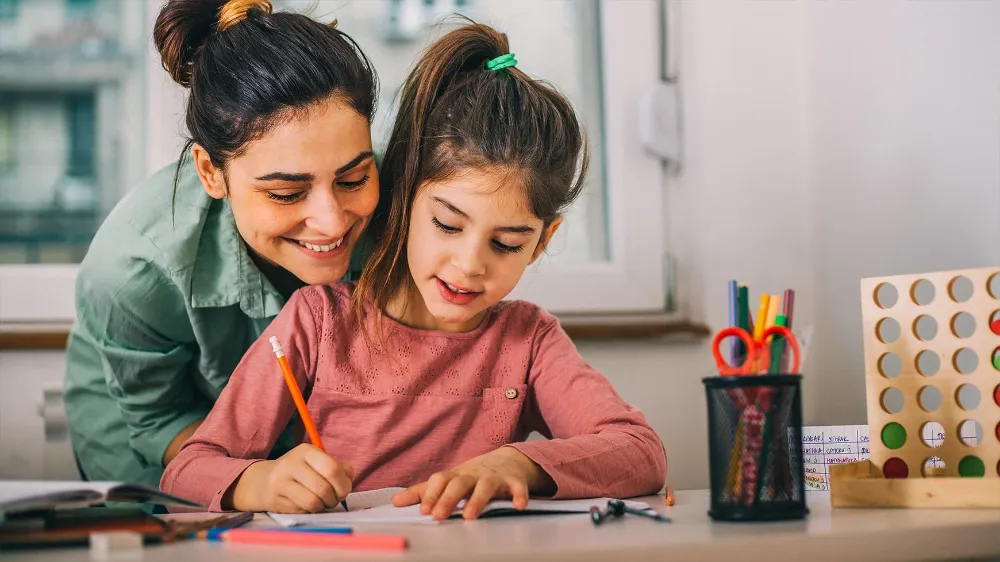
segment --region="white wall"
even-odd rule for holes
[[[682,175],[666,185],[669,223],[668,243],[676,250],[692,315],[717,328],[726,322],[725,281],[733,277],[749,284],[754,294],[797,288],[797,324],[815,324],[817,340],[805,371],[805,416],[809,424],[850,424],[866,422],[858,282],[861,277],[1000,264],[1000,3],[967,1],[939,2],[884,0],[861,2],[701,0],[680,3],[680,74],[684,99],[685,163]],[[707,487],[705,407],[700,379],[713,371],[707,343],[609,342],[580,344],[584,357],[607,374],[624,398],[641,407],[666,444],[670,458],[669,483],[681,488]],[[4,415],[0,443],[10,432]]]
[[[946,2],[885,1],[865,3],[811,2],[806,23],[809,32],[810,180],[814,190],[816,317],[823,319],[823,345],[817,348],[814,365],[822,366],[820,388],[826,404],[813,410],[824,422],[843,423],[864,419],[860,316],[858,279],[864,277],[1000,265],[1000,3],[968,1]]]
[[[40,413],[45,411],[43,402],[44,390],[61,388],[66,354],[58,351],[37,352],[15,351],[0,352],[0,479],[9,478],[79,479],[69,442],[65,417],[57,414],[50,425],[50,431],[47,440],[45,424]]]
[[[859,291],[861,277],[1000,265],[1000,6],[997,2],[880,0],[871,2],[768,1],[681,2],[681,80],[684,97],[686,163],[683,175],[668,186],[670,240],[680,252],[680,267],[703,318],[716,328],[727,322],[724,282],[733,277],[749,284],[753,292],[777,292],[789,285],[797,289],[797,325],[815,324],[816,342],[805,370],[805,415],[807,424],[854,424],[866,421]],[[671,462],[668,480],[680,487],[707,487],[706,415],[699,378],[711,370],[708,345],[581,344],[584,355],[607,373],[621,393],[643,409],[667,445]]]

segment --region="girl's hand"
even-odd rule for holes
[[[443,520],[450,516],[460,500],[469,498],[462,512],[463,519],[476,519],[492,498],[511,498],[516,509],[523,510],[528,506],[529,491],[545,495],[555,490],[555,483],[539,466],[515,448],[503,447],[469,460],[450,470],[433,474],[427,481],[410,487],[392,498],[393,505],[399,507],[421,503],[421,514],[432,514],[436,520]]]
[[[241,511],[272,511],[284,513],[298,513],[319,512],[334,507],[350,493],[355,472],[351,465],[334,460],[326,453],[313,445],[304,443],[299,445],[276,460],[256,462],[246,469],[231,489],[231,507]],[[222,505],[227,508],[230,503],[224,500]]]

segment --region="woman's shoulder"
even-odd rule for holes
[[[163,168],[146,180],[129,191],[108,215],[97,231],[82,265],[85,271],[89,263],[96,266],[126,268],[134,262],[149,262],[169,273],[181,271],[193,265],[206,219],[209,214],[214,200],[208,197],[190,163],[181,167],[175,187],[176,162]]]
[[[178,168],[178,160],[163,167],[127,192],[109,215],[108,221],[127,223],[142,231],[149,231],[162,224],[183,227],[197,221],[192,220],[192,215],[200,215],[205,213],[213,201],[204,190],[190,158],[183,158]]]
[[[101,224],[80,266],[77,288],[85,295],[117,294],[131,287],[141,291],[149,285],[168,289],[167,293],[181,298],[187,284],[185,272],[189,272],[197,254],[202,232],[212,201],[201,187],[200,181],[189,164],[182,167],[178,178],[176,197],[174,193],[174,178],[176,167],[176,163],[165,167],[127,193]]]

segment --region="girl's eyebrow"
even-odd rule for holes
[[[297,183],[311,182],[315,179],[315,175],[311,173],[279,172],[272,172],[254,179],[260,181],[268,181],[279,180]],[[357,166],[364,161],[373,157],[373,151],[363,151],[356,156],[350,161],[336,170],[334,174],[339,175]]]
[[[536,231],[533,227],[526,225],[518,225],[516,226],[503,226],[495,228],[498,231],[519,234],[529,234]],[[470,219],[469,215],[448,201],[438,196],[432,196],[432,199],[439,204],[445,207],[452,212],[465,218]]]

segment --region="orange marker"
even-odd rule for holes
[[[311,442],[314,446],[325,452],[326,452],[317,429],[309,413],[305,402],[297,383],[294,375],[280,345],[276,336],[269,337],[269,339],[286,383]],[[340,501],[346,511],[348,511],[348,506],[345,499]]]
[[[371,550],[388,550],[395,551],[407,549],[407,540],[404,536],[381,535],[348,534],[313,532],[307,530],[295,531],[272,529],[234,529],[220,534],[217,539],[224,542],[290,546],[337,547]]]

